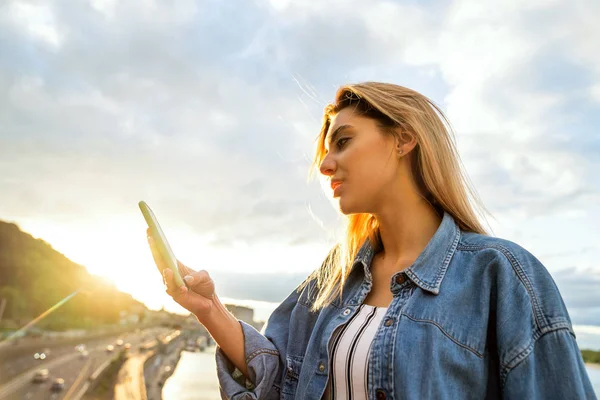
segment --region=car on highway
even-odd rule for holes
[[[125,342],[121,339],[118,339],[115,344],[118,346],[122,346],[124,343]]]
[[[35,353],[34,355],[34,359],[39,360],[44,360],[46,358],[46,354],[43,352],[39,353]]]
[[[114,346],[109,344],[108,346],[107,344],[106,351],[109,352],[113,352],[114,350]]]
[[[53,382],[50,388],[50,390],[55,391],[60,391],[64,389],[65,388],[65,384],[64,379],[60,378],[56,378]]]
[[[33,382],[38,383],[40,383],[46,381],[49,377],[49,370],[47,369],[40,369],[35,372],[33,376]]]

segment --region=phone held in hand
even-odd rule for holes
[[[150,229],[150,233],[156,247],[166,266],[172,270],[175,282],[178,287],[184,286],[185,284],[179,272],[177,260],[168,242],[164,233],[161,228],[155,215],[148,205],[144,201],[140,201],[138,204],[141,211],[147,224]]]

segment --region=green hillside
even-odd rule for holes
[[[90,275],[84,267],[71,261],[62,254],[56,251],[47,243],[20,230],[17,225],[0,221],[0,308],[2,299],[6,299],[6,306],[0,322],[0,329],[14,329],[24,325],[56,304],[62,299],[77,291],[75,296],[40,321],[35,327],[43,329],[61,330],[79,328],[89,328],[101,325],[118,323],[121,311],[129,313],[141,313],[146,308],[143,304],[133,299],[130,295],[120,292],[111,284],[97,277]]]

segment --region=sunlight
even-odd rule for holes
[[[86,267],[89,273],[105,278],[110,281],[121,291],[128,293],[151,309],[156,310],[163,308],[171,312],[186,314],[185,310],[173,301],[165,292],[161,276],[155,266],[149,249],[147,245],[145,233],[146,226],[141,215],[133,214],[112,219],[59,222],[19,218],[21,229],[43,239],[69,259]],[[216,271],[234,273],[308,273],[320,265],[331,244],[301,244],[292,246],[284,242],[263,242],[250,245],[239,242],[234,243],[229,246],[211,246],[212,237],[198,235],[187,227],[177,226],[173,227],[163,224],[163,228],[178,259],[195,270],[205,269],[210,273]]]
[[[19,329],[15,331],[12,335],[7,338],[5,344],[14,338],[20,337],[22,333],[27,331],[28,329],[36,324],[51,313],[59,308],[67,302],[72,298],[79,293],[79,291],[75,291],[59,301],[51,307]]]

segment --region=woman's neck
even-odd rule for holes
[[[401,207],[396,206],[386,212],[377,215],[383,248],[379,256],[384,260],[385,267],[395,270],[401,270],[411,265],[425,248],[438,229],[442,218],[438,215],[433,206],[423,199],[419,198],[409,204],[405,204]]]

